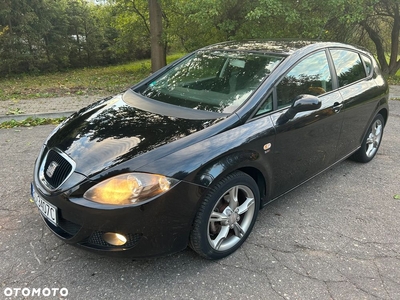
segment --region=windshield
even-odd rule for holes
[[[200,51],[184,60],[139,91],[144,96],[160,101],[175,105],[201,110],[223,113],[230,113],[236,110],[242,103],[246,101],[253,92],[272,71],[284,57],[276,55],[246,52],[241,53],[229,51]]]

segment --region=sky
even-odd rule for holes
[[[98,4],[104,4],[108,1],[106,0],[87,0],[88,2],[92,2]]]

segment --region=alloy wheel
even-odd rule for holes
[[[249,187],[242,185],[236,185],[228,190],[217,202],[210,216],[208,224],[208,240],[212,248],[218,251],[225,251],[235,246],[244,236],[251,226],[256,207],[255,206],[255,200],[253,192]]]

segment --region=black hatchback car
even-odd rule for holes
[[[206,47],[188,55],[166,67],[119,95],[102,100],[73,114],[55,129],[44,143],[35,165],[32,195],[44,221],[53,233],[66,242],[92,250],[134,257],[149,257],[176,252],[188,246],[207,259],[219,259],[235,252],[250,234],[260,208],[349,156],[361,162],[369,162],[378,150],[388,116],[388,87],[373,56],[363,49],[339,43],[296,41],[247,41],[223,43]]]

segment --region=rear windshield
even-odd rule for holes
[[[181,62],[155,80],[138,92],[145,96],[162,102],[194,109],[224,113],[231,113],[250,97],[254,91],[272,71],[284,58],[283,56],[247,52],[243,53],[228,51],[200,51]]]

